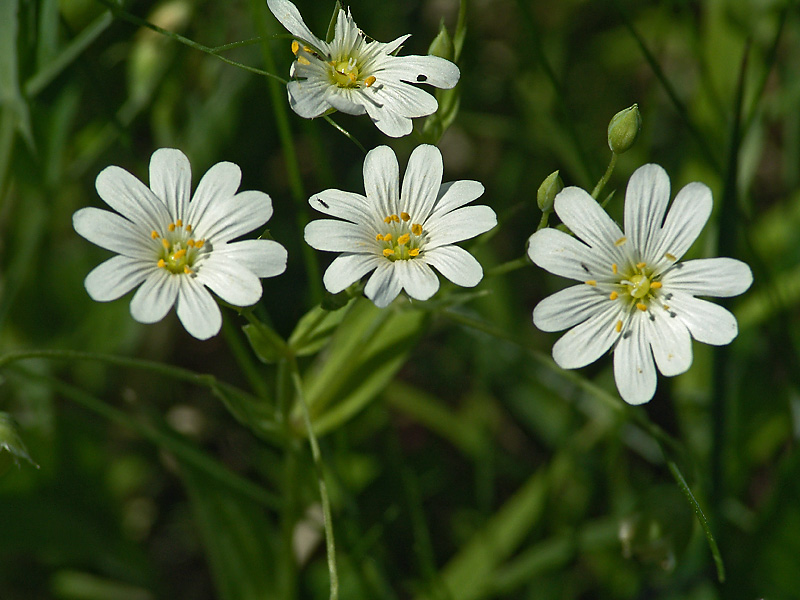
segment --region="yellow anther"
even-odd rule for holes
[[[168,230],[171,232],[175,230],[175,223],[170,223],[168,226]]]
[[[347,75],[352,83],[356,83],[357,79],[355,73],[351,72],[347,74]]]
[[[203,247],[204,243],[204,240],[199,240],[195,242],[195,244],[196,248],[200,248]]]
[[[376,240],[378,241],[382,241],[384,240],[384,236],[380,233],[376,235]]]
[[[647,305],[643,303],[637,303],[636,306],[637,309],[641,311],[646,311],[647,309]]]
[[[665,304],[664,306],[663,304],[663,309],[665,310],[669,310],[670,308],[670,306]]]
[[[422,235],[423,231],[422,226],[419,224],[412,224],[411,230],[414,235],[418,236]]]
[[[656,282],[651,282],[650,287],[652,289],[657,289],[661,288],[663,284],[659,281],[654,281]]]
[[[617,274],[618,272],[618,267],[616,263],[612,264],[612,270],[613,274]]]
[[[392,234],[390,233],[386,233],[383,240],[388,242],[392,240],[393,238]]]
[[[157,231],[153,230],[152,232],[151,230],[151,238],[153,239],[157,239],[160,237]]]
[[[159,259],[157,266],[160,268],[165,268],[166,264],[164,260],[165,259]]]
[[[387,248],[383,250],[383,255],[386,257],[388,257],[394,254],[395,253],[393,249],[389,248]]]
[[[411,217],[410,216],[407,212],[402,212],[400,213],[400,217],[404,222],[408,222],[409,221]]]
[[[302,65],[306,66],[310,65],[310,61],[303,56],[299,56],[296,61]]]
[[[618,293],[615,291],[614,291],[609,295],[609,299],[612,300],[612,301],[617,299],[618,297]]]
[[[397,241],[398,245],[403,245],[407,244],[410,240],[410,235],[407,233],[398,237]]]
[[[293,40],[291,44],[291,48],[292,52],[296,55],[298,53],[299,49],[299,44],[297,40]]]
[[[617,333],[621,332],[623,324],[624,323],[620,320],[618,320],[615,326],[615,329]]]
[[[192,230],[192,226],[191,224],[187,224],[186,229],[187,232],[191,232]]]
[[[418,248],[414,248],[409,251],[409,255],[410,257],[414,257],[418,256],[420,251],[419,250]]]
[[[392,214],[391,217],[392,221],[396,222],[400,222],[400,219],[397,214]]]
[[[636,264],[637,269],[642,269],[647,266],[645,262],[640,262]]]
[[[187,246],[190,247],[194,247],[195,245],[195,240],[193,239],[189,239],[187,242]]]
[[[669,260],[674,262],[678,259],[673,255],[669,253],[665,253],[665,255],[664,256]]]
[[[183,225],[183,221],[181,219],[177,219],[179,220],[176,220],[176,226],[178,227],[182,227]]]
[[[167,249],[171,246],[170,245],[169,241],[164,238],[162,238],[162,244],[165,249]]]
[[[623,245],[627,240],[627,239],[628,238],[623,236],[614,242],[614,245],[618,247]]]
[[[588,280],[583,283],[587,284],[585,285],[596,286],[597,283],[596,280]]]
[[[376,77],[374,76],[370,76],[365,79],[364,83],[366,87],[370,87],[371,86],[375,83],[376,79]]]
[[[384,223],[388,224],[392,222],[392,217],[390,216],[388,216],[384,218]]]
[[[181,249],[174,253],[173,256],[174,259],[179,259],[183,258],[186,254],[186,249]]]
[[[188,275],[188,274],[192,274],[193,272],[189,267],[188,265],[184,265],[184,273]]]

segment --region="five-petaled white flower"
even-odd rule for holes
[[[482,195],[484,188],[480,182],[465,180],[442,184],[443,164],[441,154],[436,146],[422,145],[413,150],[400,188],[398,162],[392,150],[386,146],[375,148],[366,155],[363,170],[366,196],[333,189],[326,190],[311,197],[308,201],[315,210],[344,220],[325,219],[313,221],[305,228],[305,239],[315,249],[342,253],[328,267],[323,279],[327,291],[338,293],[374,269],[363,291],[379,308],[389,305],[403,289],[414,299],[427,300],[439,289],[439,281],[431,266],[456,285],[474,287],[483,277],[482,267],[470,253],[453,244],[484,233],[496,225],[496,214],[487,206],[464,206]]]
[[[293,80],[288,83],[288,94],[291,107],[300,117],[317,118],[332,109],[355,115],[367,113],[378,128],[385,134],[392,137],[405,136],[412,131],[411,119],[432,114],[438,109],[437,99],[410,83],[424,83],[440,88],[449,89],[455,87],[460,75],[458,67],[448,60],[434,56],[408,56],[400,57],[393,55],[410,35],[404,35],[389,43],[368,41],[365,35],[356,25],[349,11],[338,10],[334,39],[329,43],[319,39],[307,27],[294,4],[288,0],[268,0],[268,6],[277,19],[297,40],[292,43],[292,49],[296,57],[291,69]]]
[[[150,188],[121,167],[106,167],[96,178],[96,189],[101,198],[120,214],[96,208],[82,208],[73,215],[74,229],[86,239],[118,254],[93,269],[84,280],[87,291],[95,301],[112,301],[140,285],[130,303],[131,315],[141,323],[153,323],[162,319],[173,305],[177,303],[177,315],[188,332],[198,339],[206,339],[218,333],[221,326],[221,312],[207,287],[225,301],[236,306],[248,306],[258,301],[263,293],[259,278],[278,275],[286,269],[287,252],[278,242],[258,239],[230,242],[236,238],[266,223],[272,213],[271,198],[260,191],[237,192],[241,179],[240,167],[230,162],[217,163],[203,176],[191,200],[191,169],[187,157],[179,150],[166,148],[155,151],[150,160]]]
[[[543,229],[530,236],[528,254],[535,264],[555,274],[583,282],[541,300],[532,314],[535,325],[546,332],[572,328],[553,345],[553,359],[564,369],[580,368],[593,362],[613,346],[615,380],[622,399],[633,405],[650,401],[656,390],[655,364],[666,377],[686,372],[692,361],[691,338],[712,345],[729,344],[739,333],[735,317],[726,309],[694,296],[730,297],[743,293],[752,284],[752,270],[743,262],[729,258],[711,258],[678,262],[700,233],[712,212],[711,190],[700,182],[689,183],[677,194],[665,219],[670,195],[669,177],[659,165],[649,164],[634,171],[627,188],[624,212],[624,233],[588,193],[577,187],[566,188],[555,198],[555,212],[578,239],[555,229]]]

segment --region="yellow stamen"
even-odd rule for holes
[[[299,56],[296,61],[302,65],[306,66],[310,65],[310,61],[303,56]]]
[[[596,280],[589,280],[585,281],[585,285],[596,286],[597,283]]]
[[[410,235],[406,233],[398,237],[397,241],[398,245],[403,245],[407,244],[410,240]]]
[[[615,329],[617,333],[621,332],[623,324],[624,323],[620,320],[618,320],[615,326]]]
[[[386,233],[383,240],[388,242],[392,240],[393,239],[393,235],[390,233]]]
[[[175,223],[170,223],[168,226],[168,230],[171,232],[175,230]]]
[[[414,248],[409,251],[409,256],[414,257],[418,256],[420,251],[419,250],[418,248]]]
[[[413,224],[411,228],[412,233],[417,236],[423,235],[422,234],[423,230],[421,225],[419,224]]]
[[[365,79],[364,83],[366,87],[370,87],[371,86],[375,83],[376,79],[376,77],[374,76],[370,76]]]
[[[391,216],[388,216],[384,218],[384,223],[388,224],[392,222],[392,220]]]
[[[657,289],[661,288],[663,284],[659,281],[654,281],[656,282],[651,282],[650,287],[652,289]]]
[[[671,307],[667,305],[663,305],[663,309],[665,310],[669,310],[670,308]]]
[[[665,253],[665,255],[664,256],[669,260],[674,262],[678,259],[673,255],[669,253]]]
[[[635,307],[641,311],[646,311],[647,309],[647,305],[642,303],[637,303]]]
[[[646,263],[644,262],[640,262],[636,264],[637,269],[643,269],[646,265]]]
[[[612,300],[612,301],[617,299],[618,297],[618,293],[615,291],[614,291],[609,295],[609,299]]]
[[[299,50],[299,45],[298,41],[294,40],[293,40],[291,44],[291,49],[293,53],[293,54],[297,55],[297,54]]]
[[[166,264],[164,260],[163,259],[159,259],[157,266],[160,268],[165,268]]]
[[[383,250],[383,255],[386,257],[388,257],[394,254],[395,253],[393,249],[389,248],[387,248]]]
[[[176,259],[180,259],[184,257],[186,253],[186,249],[181,249],[174,253],[173,258]]]
[[[196,246],[195,245],[195,240],[193,239],[189,239],[187,242],[187,246],[192,247]]]
[[[187,266],[189,265],[184,265],[184,273],[188,275],[188,274],[192,274],[194,272]]]
[[[189,223],[186,227],[186,231],[189,232],[193,231],[192,230],[192,225],[190,224]]]
[[[160,237],[157,231],[153,230],[151,233],[151,238],[153,239],[157,239]]]
[[[180,219],[179,218],[176,222],[176,226],[178,227],[182,227],[183,225],[183,221]]]
[[[627,241],[627,237],[625,237],[623,236],[616,241],[615,240],[614,245],[618,247],[622,245]]]
[[[402,212],[400,213],[400,217],[404,222],[408,222],[409,221],[411,217],[410,216],[407,212]]]
[[[397,214],[392,214],[391,217],[392,221],[396,222],[400,222],[400,219]]]
[[[195,244],[196,248],[200,248],[203,247],[204,243],[204,240],[198,240],[200,241],[196,241]]]
[[[617,274],[618,272],[618,267],[616,263],[612,264],[612,270],[613,274]]]
[[[165,249],[167,249],[171,246],[170,245],[169,241],[164,238],[162,238],[162,244]]]
[[[382,241],[384,240],[384,236],[380,233],[376,235],[376,240],[378,241]]]

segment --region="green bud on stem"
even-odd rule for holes
[[[637,139],[642,123],[641,115],[637,104],[634,105],[617,113],[611,120],[608,127],[608,143],[611,150],[614,154],[622,154],[631,148]]]
[[[545,179],[538,189],[537,194],[537,204],[542,212],[548,213],[553,211],[554,200],[556,196],[564,187],[563,182],[559,175],[559,170],[556,170]]]

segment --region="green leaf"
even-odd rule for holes
[[[347,312],[346,310],[332,310],[326,307],[325,301],[324,303],[314,308],[304,315],[298,322],[288,341],[289,345],[297,356],[305,356],[314,354],[322,348],[328,342],[338,326],[344,318]]]
[[[281,358],[286,356],[287,348],[286,343],[270,328],[266,324],[259,322],[253,322],[244,326],[243,330],[247,337],[253,350],[260,360],[267,364],[277,363]]]
[[[17,34],[18,30],[18,0],[4,0],[0,5],[0,107],[12,114],[15,126],[26,140],[30,146],[34,146],[30,120],[29,107],[21,95],[18,76]]]

